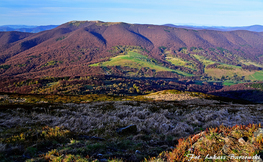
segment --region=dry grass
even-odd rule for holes
[[[159,155],[159,160],[168,161],[176,161],[180,162],[189,161],[225,161],[244,161],[244,158],[253,158],[260,156],[259,154],[263,148],[262,134],[255,136],[255,132],[258,130],[262,130],[260,125],[250,124],[247,126],[242,125],[238,125],[231,127],[226,127],[222,125],[216,128],[210,128],[203,132],[185,139],[179,139],[177,147],[170,152],[164,152]],[[211,159],[216,156],[219,159]],[[156,157],[152,159],[155,161]],[[148,161],[152,161],[151,159]]]
[[[221,78],[223,76],[227,76],[231,77],[235,75],[236,73],[239,76],[245,76],[246,79],[249,79],[249,76],[255,73],[255,71],[251,71],[239,69],[237,68],[232,70],[220,69],[215,68],[211,69],[205,69],[205,73],[209,74],[207,75],[212,77]]]
[[[182,104],[187,104],[185,105],[193,104],[197,105],[212,104],[220,103],[219,101],[215,100],[207,99],[213,97],[202,93],[190,92],[184,92],[173,90],[166,90],[164,91],[160,91],[144,96],[145,98],[160,101],[177,101],[181,103]]]
[[[92,135],[109,136],[113,134],[117,128],[133,124],[136,124],[138,132],[150,132],[154,131],[161,134],[182,136],[191,134],[201,129],[218,126],[222,123],[227,126],[232,126],[236,124],[246,125],[250,123],[256,123],[263,122],[263,119],[260,112],[263,108],[261,105],[218,104],[198,105],[190,104],[186,105],[173,102],[148,102],[126,101],[118,101],[112,102],[106,101],[104,102],[95,102],[84,104],[63,104],[63,106],[58,107],[54,105],[49,108],[38,108],[34,110],[26,111],[23,109],[15,109],[0,113],[1,118],[0,121],[1,126],[5,128],[11,128],[18,125],[22,126],[35,123],[39,123],[43,125],[56,126],[62,126],[72,131],[90,133]]]
[[[194,103],[194,99],[190,102],[138,101],[103,101],[78,104],[72,103],[53,105],[46,107],[37,106],[30,109],[15,108],[5,110],[1,108],[0,117],[0,127],[2,135],[2,142],[0,146],[0,150],[24,150],[18,147],[22,145],[28,147],[32,155],[36,156],[34,144],[32,142],[37,136],[40,141],[45,139],[49,141],[53,139],[60,141],[62,134],[77,132],[77,134],[85,134],[89,136],[104,138],[107,144],[95,142],[91,143],[86,140],[81,140],[62,138],[67,143],[64,148],[59,144],[54,143],[48,150],[42,158],[58,160],[73,159],[72,161],[83,158],[87,155],[97,154],[101,151],[107,154],[107,146],[119,148],[114,155],[136,161],[141,160],[149,155],[155,156],[162,151],[168,150],[178,142],[177,148],[163,153],[158,157],[147,160],[150,161],[174,161],[172,160],[182,161],[187,160],[184,155],[188,153],[193,153],[197,155],[213,154],[222,155],[233,153],[239,155],[245,155],[250,152],[258,153],[258,144],[261,147],[263,135],[253,139],[253,134],[260,126],[256,125],[244,126],[250,123],[263,123],[262,115],[263,105],[247,105],[227,103],[219,103],[205,102],[200,100],[199,104]],[[124,135],[119,135],[115,130],[135,123],[137,130],[136,134]],[[242,147],[237,140],[242,137],[247,137],[249,141],[255,141]],[[154,95],[164,95],[171,94],[176,95],[185,94],[178,91],[164,91]],[[48,125],[43,130],[33,129],[36,126]],[[134,150],[139,150],[143,154],[136,154]],[[196,134],[202,132],[206,132],[193,137],[192,134]],[[228,152],[222,152],[223,146]],[[107,155],[108,158],[114,158],[113,155]],[[94,156],[89,160],[94,160],[98,157]],[[120,150],[126,149],[125,155]],[[232,127],[236,125],[242,125],[243,126]],[[77,156],[81,153],[80,157]]]

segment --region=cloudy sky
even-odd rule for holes
[[[110,22],[122,22],[148,24],[163,24],[170,23],[178,25],[219,26],[246,26],[258,24],[263,26],[263,0],[161,0],[82,0],[0,0],[0,25],[15,25],[19,24],[28,25],[57,25],[74,20],[98,20]]]

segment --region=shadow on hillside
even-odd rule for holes
[[[250,103],[263,103],[263,92],[258,90],[239,90],[237,91],[232,91],[214,92],[209,94],[211,94],[219,97],[219,99],[222,98],[222,99],[231,101],[232,100],[239,103],[249,104]]]

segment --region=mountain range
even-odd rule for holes
[[[242,27],[233,27],[217,26],[199,26],[183,25],[166,24],[163,25],[172,27],[181,28],[196,30],[210,30],[223,31],[227,31],[244,30],[258,32],[263,32],[263,26],[261,25],[244,26]]]
[[[184,25],[165,24],[163,25],[166,26],[179,28],[182,28],[196,30],[203,30],[207,29],[207,30],[226,31],[244,30],[258,32],[263,32],[263,26],[261,25],[244,26],[240,27],[235,27],[217,26],[202,26]],[[2,25],[4,26],[0,26],[0,31],[15,31],[26,32],[35,33],[43,31],[52,29],[60,25],[45,25],[41,26],[31,25]]]
[[[214,93],[235,98],[236,94],[246,94],[243,90],[251,90],[250,98],[260,100],[262,94],[254,93],[254,89],[262,88],[261,84],[253,84],[263,80],[263,32],[255,32],[243,30],[229,31],[201,30],[171,27],[163,25],[132,24],[120,22],[84,21],[70,21],[52,29],[36,33],[20,32],[16,31],[0,32],[0,87],[2,92],[37,93],[72,94],[101,93],[110,94],[114,93],[121,94],[141,94],[153,90],[174,89]],[[232,95],[224,93],[237,90],[243,92]],[[93,78],[90,76],[98,76]]]
[[[226,32],[207,30],[196,30],[154,25],[143,25],[123,23],[115,23],[95,21],[73,21],[61,25],[53,29],[44,31],[37,33],[29,33],[13,31],[0,33],[0,60],[1,68],[0,75],[32,75],[36,76],[47,75],[84,75],[92,72],[104,74],[112,74],[119,73],[119,75],[132,76],[137,76],[140,70],[144,71],[143,76],[156,76],[166,73],[172,76],[208,76],[214,76],[210,69],[231,69],[239,74],[241,68],[251,68],[255,70],[260,70],[263,60],[263,32],[237,31],[230,31]],[[248,79],[254,72],[244,74]],[[120,66],[115,70],[111,69],[117,66]]]
[[[59,25],[52,25],[40,26],[36,26],[20,25],[2,25],[4,26],[0,26],[0,31],[18,31],[22,32],[37,33],[43,31],[52,29],[58,26]]]

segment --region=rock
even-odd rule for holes
[[[261,133],[263,136],[263,129],[261,128],[258,129],[258,130],[254,132],[254,137],[256,137],[260,135]]]
[[[253,162],[263,162],[263,160],[261,159],[254,159]]]
[[[137,151],[136,149],[135,154],[141,154],[141,153],[138,149]]]
[[[97,157],[101,158],[103,155],[101,154],[97,154]]]
[[[245,141],[242,137],[238,139],[238,142],[243,145],[247,142]]]
[[[256,155],[260,157],[260,159],[254,159],[253,162],[263,162],[263,152],[261,152],[258,154]]]
[[[229,152],[230,148],[230,146],[226,144],[222,147],[223,152],[226,154]]]
[[[136,134],[137,133],[137,129],[136,125],[129,125],[129,126],[122,128],[117,129],[116,132],[120,134]]]

